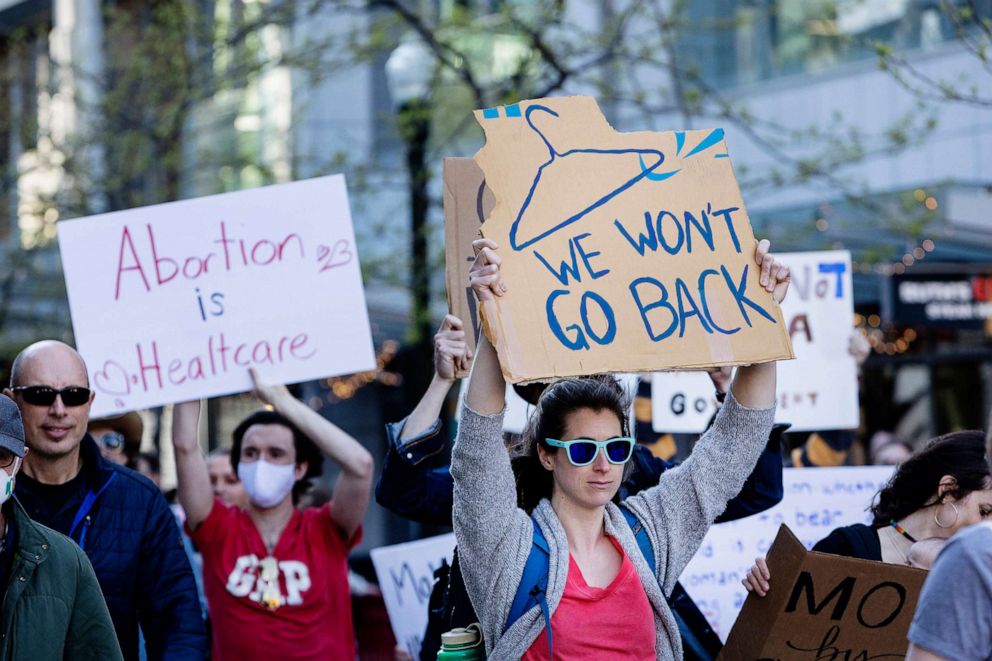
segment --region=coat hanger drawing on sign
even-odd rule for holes
[[[664,172],[657,171],[665,160],[664,153],[655,149],[611,149],[577,148],[562,152],[557,151],[543,132],[534,123],[532,115],[537,112],[544,112],[558,119],[559,114],[546,106],[534,105],[527,107],[525,118],[530,128],[541,138],[549,152],[549,159],[538,168],[527,195],[511,227],[509,235],[511,249],[520,251],[572,224],[621,194],[643,178],[652,181],[664,181],[678,173],[681,169]],[[525,216],[534,198],[545,170],[555,162],[577,154],[597,154],[609,156],[632,154],[638,154],[639,172],[624,182],[598,197],[579,211],[558,222],[551,228],[523,239],[519,238],[520,233],[526,235]],[[715,129],[683,158],[687,158],[718,144],[724,137],[723,129]],[[685,140],[685,132],[676,132],[677,153],[681,153]],[[717,158],[726,157],[726,154],[716,154]],[[651,157],[646,163],[645,156]]]

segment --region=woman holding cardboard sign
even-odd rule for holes
[[[813,547],[814,551],[862,559],[929,569],[943,542],[964,527],[992,519],[992,471],[986,454],[984,433],[976,431],[961,431],[938,437],[901,464],[886,486],[881,489],[872,510],[873,525],[856,524],[836,529]],[[770,573],[763,558],[758,558],[742,582],[747,589],[765,597],[770,587]]]
[[[678,625],[664,598],[700,544],[710,524],[740,489],[766,444],[773,420],[775,400],[775,363],[742,367],[712,428],[702,438],[687,462],[662,476],[660,485],[629,498],[620,507],[616,497],[634,442],[629,436],[626,403],[621,389],[605,378],[575,378],[558,381],[544,392],[524,434],[532,456],[547,476],[543,484],[527,483],[528,490],[544,488],[543,497],[531,513],[517,507],[517,489],[501,434],[505,384],[493,346],[482,337],[469,382],[451,468],[455,484],[453,518],[466,586],[480,617],[490,658],[596,658],[681,659],[682,651]],[[475,242],[477,256],[470,275],[471,285],[483,304],[509,292],[499,271],[500,259],[493,242],[485,239]],[[761,285],[781,303],[789,284],[789,271],[768,254],[768,241],[762,241],[755,249]]]

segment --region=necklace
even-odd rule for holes
[[[918,541],[910,534],[900,525],[894,520],[890,520],[890,524],[895,530],[912,543],[916,543]]]

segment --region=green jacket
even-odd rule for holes
[[[0,609],[0,661],[97,660],[123,660],[112,621],[102,593],[89,560],[76,544],[63,535],[32,521],[16,499],[11,499],[10,506],[3,509],[11,514],[16,527],[16,546],[9,580]]]

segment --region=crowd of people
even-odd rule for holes
[[[199,401],[174,405],[172,433],[177,479],[178,518],[154,481],[158,468],[155,456],[140,454],[141,423],[135,414],[90,421],[93,396],[84,359],[69,345],[48,339],[28,346],[15,358],[0,409],[0,659],[355,659],[356,653],[348,575],[348,554],[359,542],[377,471],[363,444],[252,369],[255,394],[266,406],[239,422],[228,449],[204,455],[199,437]],[[775,425],[776,363],[741,366],[730,383],[724,370],[711,374],[722,406],[680,466],[651,453],[631,424],[629,395],[613,375],[596,375],[516,388],[534,408],[522,435],[503,433],[506,385],[494,347],[481,335],[473,356],[462,321],[448,315],[435,337],[434,378],[409,415],[387,426],[388,452],[374,490],[379,504],[413,521],[453,527],[458,544],[453,562],[438,569],[420,659],[437,659],[444,632],[477,624],[485,654],[494,659],[715,659],[723,645],[678,579],[712,524],[763,512],[783,499],[781,425]],[[905,458],[872,506],[872,524],[838,528],[814,546],[814,551],[931,569],[906,643],[910,659],[992,659],[992,470],[983,433],[959,432],[940,437]],[[497,244],[479,239],[469,284],[481,303],[506,295]],[[789,288],[790,274],[761,241],[754,249],[762,287],[781,303]],[[449,455],[440,415],[457,375],[470,370],[455,442]],[[844,438],[824,433],[785,459],[792,465],[817,465],[843,451]],[[325,458],[339,469],[329,501],[316,507],[301,501],[311,481],[321,473]],[[761,598],[775,589],[767,564],[759,557],[743,584]]]

